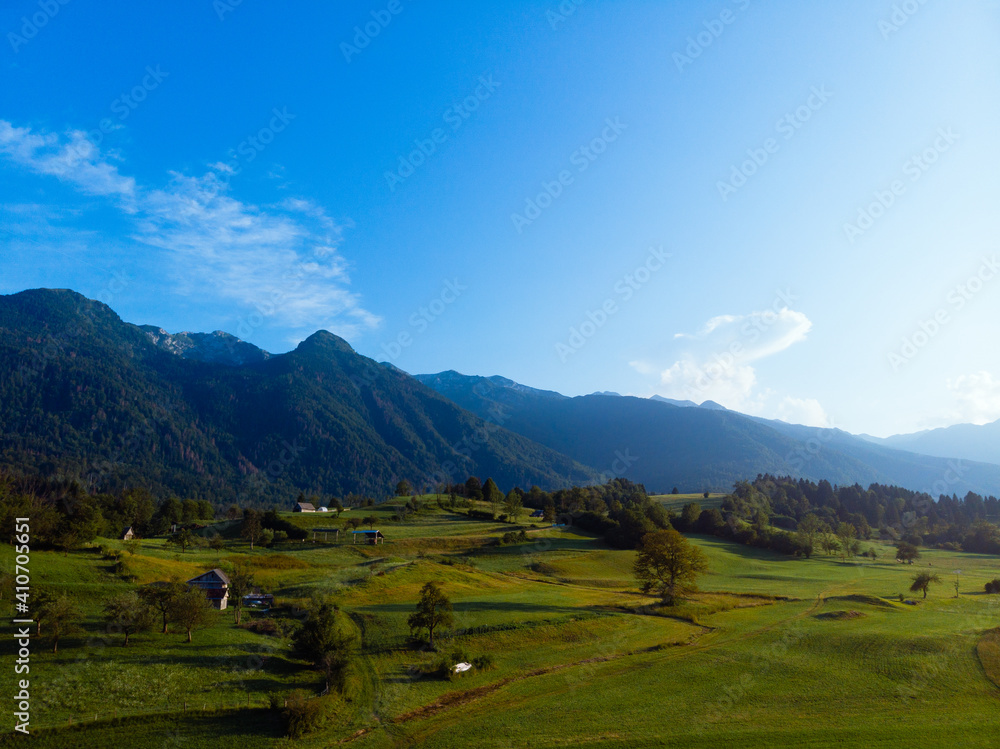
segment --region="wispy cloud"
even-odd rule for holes
[[[0,155],[30,173],[54,177],[88,195],[108,197],[133,223],[132,239],[163,251],[179,291],[186,294],[208,293],[256,310],[258,314],[286,327],[307,332],[323,327],[346,337],[377,327],[380,318],[365,309],[359,296],[351,291],[346,262],[339,251],[343,230],[318,204],[303,198],[287,198],[275,205],[260,207],[233,198],[227,182],[214,170],[198,178],[173,172],[163,187],[144,186],[121,174],[117,166],[78,130],[61,134],[37,133],[0,119]]]
[[[120,197],[128,207],[136,191],[135,180],[120,174],[116,166],[108,162],[109,157],[101,154],[98,148],[91,143],[82,131],[71,130],[61,137],[52,133],[40,134],[32,132],[30,128],[16,128],[8,121],[0,120],[0,153],[14,163],[36,174],[56,177],[90,195]]]
[[[696,333],[679,333],[674,336],[673,361],[667,366],[648,360],[633,361],[629,364],[641,374],[660,376],[655,388],[660,394],[677,399],[688,399],[698,402],[713,400],[733,410],[816,426],[826,426],[830,422],[821,405],[813,399],[781,398],[769,389],[761,387],[753,363],[780,353],[806,339],[813,325],[803,313],[777,306],[773,309],[741,315],[721,315],[710,318]]]

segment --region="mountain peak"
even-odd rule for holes
[[[345,340],[325,330],[319,330],[314,333],[298,344],[295,350],[298,353],[339,353],[354,354],[356,353],[349,343]]]

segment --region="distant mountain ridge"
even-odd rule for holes
[[[958,482],[944,480],[956,476],[947,460],[879,446],[839,430],[826,430],[751,417],[728,410],[715,403],[674,405],[665,399],[594,395],[533,398],[530,388],[520,386],[515,390],[501,385],[505,378],[465,376],[452,372],[445,379],[436,374],[414,376],[468,410],[497,420],[508,428],[606,474],[616,464],[622,476],[643,483],[652,491],[668,492],[675,485],[685,491],[728,491],[735,481],[766,473],[781,475],[789,474],[816,481],[823,479],[839,484],[892,484],[935,493],[976,493],[1000,495],[1000,466],[969,462],[962,465]],[[615,457],[621,452],[632,456],[626,465]]]
[[[1000,420],[984,425],[962,424],[909,434],[901,434],[882,439],[862,434],[863,439],[885,446],[933,456],[965,459],[1000,464]]]

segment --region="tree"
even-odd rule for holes
[[[167,583],[157,583],[142,588],[137,592],[141,599],[152,609],[162,615],[162,633],[167,634],[168,626],[176,601],[186,590],[186,586],[182,583],[175,579]]]
[[[911,592],[923,591],[923,599],[926,599],[930,583],[940,583],[941,581],[938,575],[925,572],[914,575],[913,583],[910,588]]]
[[[421,594],[415,610],[408,618],[408,624],[412,632],[427,628],[429,637],[429,644],[433,649],[434,643],[434,630],[440,626],[450,626],[453,622],[452,606],[451,602],[435,582],[428,582],[422,587]]]
[[[914,561],[920,558],[920,553],[918,548],[911,543],[903,541],[897,544],[896,559],[902,563],[907,563],[912,565]]]
[[[166,543],[175,545],[180,547],[182,552],[186,552],[187,548],[195,544],[195,537],[192,531],[186,528],[183,528],[167,538]]]
[[[141,540],[137,538],[131,538],[123,543],[124,548],[130,556],[134,556],[138,552],[141,547]]]
[[[80,617],[79,611],[66,594],[60,594],[50,598],[44,603],[41,615],[50,629],[53,645],[52,652],[56,654],[61,636],[77,631]]]
[[[368,515],[362,519],[361,524],[368,525],[370,530],[373,529],[375,524],[378,523],[378,517],[373,515]]]
[[[544,522],[549,523],[554,523],[557,517],[556,512],[555,506],[551,504],[547,504],[543,510],[543,518]]]
[[[845,561],[849,556],[853,556],[857,548],[856,539],[857,530],[852,524],[843,522],[837,526],[836,533],[840,546],[842,556]]]
[[[701,513],[701,509],[699,503],[688,503],[683,506],[680,518],[678,520],[678,529],[685,532],[693,532],[698,519]]]
[[[471,475],[465,482],[465,496],[468,498],[473,500],[482,499],[482,485],[479,478]]]
[[[253,568],[245,561],[239,560],[234,563],[232,569],[229,573],[229,585],[228,590],[230,598],[234,602],[235,616],[235,624],[240,624],[243,607],[243,597],[251,592],[255,584]]]
[[[396,496],[408,496],[412,493],[412,488],[409,482],[405,479],[398,482],[396,486],[395,491]]]
[[[296,652],[311,663],[324,674],[327,690],[335,687],[342,692],[351,656],[352,638],[343,632],[338,619],[339,612],[337,607],[328,603],[322,603],[312,609],[303,623],[293,636],[293,642]]]
[[[812,513],[808,513],[799,520],[797,527],[797,531],[799,539],[804,554],[808,559],[817,545],[817,539],[821,532],[822,523],[818,517]]]
[[[840,544],[835,536],[827,532],[822,532],[820,538],[820,545],[824,552],[831,556],[837,553],[840,549]]]
[[[199,588],[189,588],[175,598],[172,610],[172,618],[186,631],[188,643],[192,642],[192,630],[206,626],[210,621],[210,605],[204,592]]]
[[[251,550],[253,550],[255,543],[260,540],[262,533],[264,529],[262,523],[260,512],[252,509],[247,509],[244,514],[240,532],[241,537],[249,541]]]
[[[510,490],[506,496],[504,504],[504,511],[512,522],[517,522],[520,513],[523,507],[523,496],[520,490],[515,487]]]
[[[104,619],[110,628],[118,628],[125,636],[123,647],[128,646],[130,636],[136,633],[146,631],[151,628],[153,619],[152,611],[147,603],[141,599],[137,592],[131,591],[111,597],[106,600],[103,607]]]
[[[488,478],[482,489],[482,495],[484,500],[489,503],[491,512],[495,518],[498,515],[504,496],[495,483],[492,478]]]
[[[672,528],[644,534],[634,565],[634,572],[644,592],[656,591],[665,605],[674,605],[679,598],[695,590],[695,582],[698,575],[708,570],[707,558],[699,548],[692,546],[684,536]]]

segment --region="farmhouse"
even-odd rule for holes
[[[313,504],[306,502],[297,502],[293,508],[293,512],[316,512],[316,509]]]
[[[216,609],[223,610],[227,608],[229,579],[225,572],[216,568],[186,582],[192,588],[197,587],[202,589],[210,602]]]
[[[356,543],[359,535],[363,536],[362,540],[372,545],[377,545],[380,543],[384,543],[384,536],[380,530],[356,530],[352,532],[353,536],[353,540],[352,543]]]
[[[121,536],[121,540],[127,541],[132,540],[135,536],[132,526],[129,526],[122,531]]]

